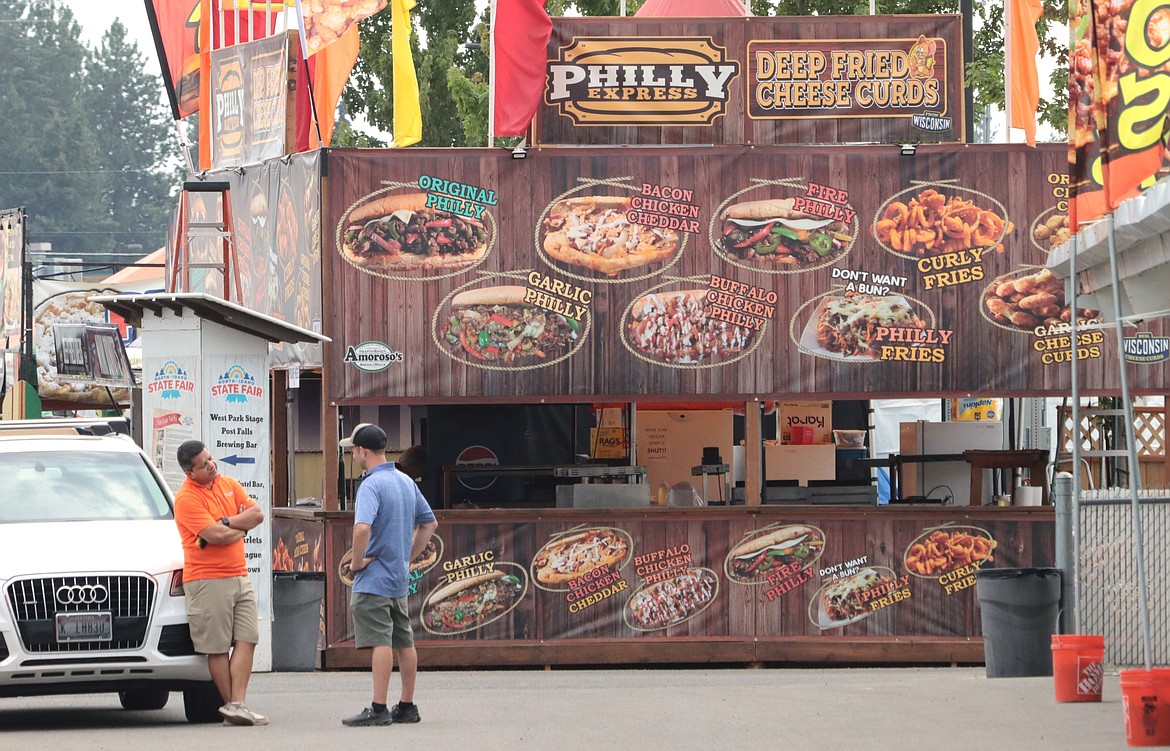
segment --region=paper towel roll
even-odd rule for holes
[[[1015,489],[1014,506],[1041,506],[1043,498],[1043,489],[1039,487],[1025,486],[1019,486]]]

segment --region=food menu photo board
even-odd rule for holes
[[[1035,535],[1032,520],[939,524],[926,517],[845,521],[813,515],[803,521],[768,522],[725,516],[692,521],[641,516],[554,521],[444,523],[433,544],[411,564],[410,601],[418,639],[425,641],[753,636],[873,635],[970,636],[977,633],[974,573],[983,566],[1047,565],[1054,555],[1051,542]],[[348,624],[348,587],[352,586],[348,548],[351,527],[338,523],[329,533],[346,551],[329,581],[338,622]],[[330,636],[332,642],[353,640],[345,625]]]
[[[1046,268],[1047,254],[1067,232],[1067,177],[1060,148],[919,146],[913,155],[892,147],[748,148],[538,149],[517,161],[506,153],[418,149],[392,155],[348,150],[330,151],[324,225],[332,279],[328,311],[335,360],[330,398],[340,404],[387,397],[421,402],[486,397],[557,400],[689,392],[752,396],[935,393],[1062,393],[1068,388],[1072,316],[1086,325],[1099,320],[1099,310],[1071,305],[1065,284]],[[1098,329],[1078,333],[1079,378],[1086,388],[1106,388],[1114,344]],[[1166,388],[1166,371],[1140,368],[1130,379],[1138,391]]]

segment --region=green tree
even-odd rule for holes
[[[412,13],[412,54],[419,86],[423,128],[422,146],[455,146],[478,145],[467,141],[463,115],[449,86],[449,71],[463,69],[471,63],[470,52],[465,48],[476,13],[474,0],[445,0],[441,3],[422,3]],[[392,133],[393,123],[391,33],[391,13],[388,9],[361,22],[361,54],[343,98],[347,113],[363,115],[375,128]],[[335,142],[339,145],[356,145],[357,133],[349,129],[338,133]],[[423,37],[426,41],[425,48],[420,42]]]
[[[98,48],[90,51],[80,40],[80,29],[70,10],[54,0],[0,0],[0,101],[3,105],[5,133],[0,139],[0,207],[26,206],[29,217],[29,238],[34,242],[51,242],[55,255],[81,255],[88,260],[137,244],[150,251],[164,242],[173,186],[177,184],[177,139],[161,100],[161,80],[145,73],[145,59],[119,22],[110,27]]]
[[[123,249],[137,247],[145,253],[163,245],[172,205],[171,196],[181,177],[175,157],[179,152],[178,137],[162,99],[161,79],[144,72],[146,61],[136,44],[127,41],[125,27],[115,20],[98,47],[86,56],[83,103],[94,123],[107,124],[101,130],[97,148],[97,162],[107,173],[99,203],[109,220],[118,228],[117,247]]]
[[[487,11],[476,17],[468,0],[456,0],[451,3],[430,3],[415,18],[416,66],[419,72],[424,122],[423,145],[434,146],[486,144],[488,46]],[[355,74],[343,98],[349,113],[363,116],[375,127],[389,132],[392,115],[389,29],[390,19],[388,10],[362,23],[362,51]],[[973,87],[977,112],[1004,105],[1003,4],[973,2],[976,16],[973,59],[966,64],[966,81]],[[1065,4],[1056,0],[1044,0],[1044,16],[1037,25],[1043,57],[1057,62],[1050,80],[1057,94],[1042,103],[1041,120],[1060,132],[1064,132],[1068,109],[1063,94],[1067,87]],[[862,15],[869,13],[869,0],[750,0],[752,13],[759,16]],[[875,0],[877,14],[931,14],[960,12],[959,0]],[[550,15],[614,16],[619,14],[620,0],[549,0],[546,7]],[[340,144],[356,145],[371,138],[351,128],[337,137]],[[627,0],[626,13],[631,16],[642,6],[644,0]],[[422,46],[419,39],[436,40]]]
[[[80,42],[80,30],[70,11],[51,0],[0,0],[0,83],[0,100],[3,104],[5,132],[0,141],[0,207],[26,206],[29,218],[28,231],[32,242],[52,242],[54,251],[65,254],[113,248],[114,224],[93,197],[101,195],[104,183],[92,123],[83,103],[85,46]]]

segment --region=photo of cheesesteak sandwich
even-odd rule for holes
[[[428,632],[440,635],[458,634],[476,629],[501,617],[515,607],[523,597],[526,583],[518,576],[501,569],[460,580],[441,586],[431,592],[423,603],[420,613],[421,623]]]
[[[794,209],[795,198],[748,201],[729,205],[719,216],[721,228],[720,247],[726,256],[764,268],[795,271],[816,268],[835,261],[845,254],[853,245],[853,230],[843,222],[816,216]]]
[[[443,546],[442,540],[436,535],[432,535],[422,552],[413,560],[410,563],[409,569],[411,573],[417,572],[424,573],[437,564],[442,554]]]
[[[688,568],[673,578],[647,585],[634,593],[628,601],[624,612],[628,627],[638,631],[649,631],[665,629],[688,620],[706,609],[718,594],[719,586],[718,578],[714,571],[704,568]]]
[[[596,528],[554,538],[544,545],[533,557],[532,566],[533,577],[538,586],[556,591],[566,590],[568,582],[575,580],[600,567],[607,566],[615,570],[620,569],[628,560],[632,545],[629,535],[622,530],[610,528]]]
[[[496,286],[463,291],[453,297],[448,315],[439,319],[438,339],[449,347],[449,353],[457,353],[472,364],[515,366],[540,364],[554,360],[568,353],[580,340],[581,321],[525,303],[526,288],[519,286]]]
[[[766,582],[773,571],[789,570],[794,573],[813,564],[824,553],[824,534],[819,528],[803,525],[791,525],[758,533],[733,547],[725,560],[725,573],[731,581],[748,584],[758,584]]]
[[[647,227],[631,223],[627,217],[630,199],[626,196],[580,196],[559,201],[551,206],[542,224],[544,232],[543,249],[554,260],[596,271],[611,277],[624,270],[663,261],[671,257],[679,247],[679,235],[673,230]]]
[[[651,292],[635,300],[629,309],[626,342],[634,353],[651,360],[668,364],[693,365],[708,363],[720,365],[739,358],[756,344],[755,330],[725,321],[715,316],[705,302],[706,291],[701,289]]]
[[[345,230],[339,232],[339,248],[346,259],[359,268],[376,273],[427,270],[460,270],[471,266],[485,258],[488,247],[488,230],[482,220],[426,207],[427,193],[413,193],[380,196],[354,208],[341,220]]]

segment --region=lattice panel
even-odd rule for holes
[[[1134,434],[1138,456],[1164,457],[1166,449],[1166,419],[1164,410],[1157,408],[1144,408],[1134,408]],[[1103,418],[1096,416],[1091,408],[1083,408],[1080,414],[1081,422],[1079,434],[1081,451],[1094,451],[1110,448],[1124,448],[1124,442],[1117,446],[1105,446],[1106,432],[1102,423]],[[1067,455],[1073,452],[1073,428],[1071,409],[1062,409],[1060,413],[1060,453]]]

